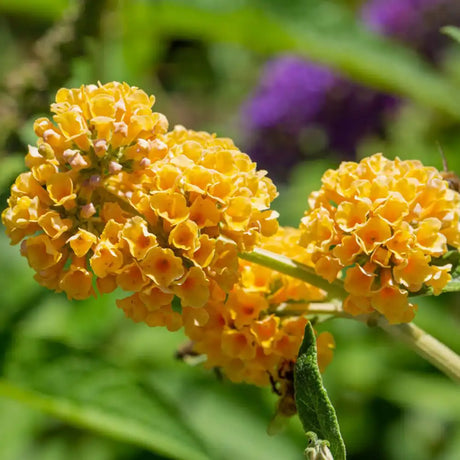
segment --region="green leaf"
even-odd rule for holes
[[[304,4],[299,12],[292,17],[266,7],[255,8],[254,2],[241,1],[225,5],[222,1],[212,7],[206,2],[199,0],[166,0],[148,2],[132,2],[125,4],[131,10],[143,4],[150,19],[148,26],[160,37],[182,36],[212,42],[230,42],[240,44],[254,51],[268,54],[292,52],[328,66],[343,73],[355,80],[382,90],[409,97],[426,106],[440,110],[460,120],[458,88],[451,82],[435,71],[414,52],[404,47],[364,29],[345,7],[333,2],[314,0]],[[143,35],[143,31],[127,29],[127,35]],[[126,50],[127,55],[132,50]]]
[[[11,460],[15,459],[26,458],[26,446],[28,441],[35,431],[37,426],[43,419],[43,415],[31,410],[25,406],[11,400],[7,400],[0,397],[0,431],[2,434],[2,442],[0,442],[0,458],[3,460]],[[10,422],[14,419],[14,423]]]
[[[451,279],[444,287],[442,290],[444,292],[453,292],[460,291],[460,268],[459,259],[460,253],[456,250],[454,251],[450,251],[444,255],[445,261],[442,257],[438,265],[444,265],[449,263],[452,264]]]
[[[20,342],[10,350],[5,380],[0,379],[0,397],[12,399],[61,419],[69,425],[86,429],[106,437],[135,445],[167,457],[187,460],[236,458],[240,460],[278,459],[292,460],[300,458],[304,438],[300,425],[291,426],[298,420],[291,420],[287,430],[275,437],[268,437],[266,430],[274,405],[274,395],[257,387],[217,380],[213,374],[175,361],[175,366],[167,370],[161,368],[155,361],[131,364],[125,359],[120,367],[96,357],[92,348],[86,353],[53,341],[17,337]],[[150,342],[149,354],[162,354],[165,347],[152,347]],[[148,329],[150,335],[155,335],[156,329]]]
[[[452,278],[442,290],[442,292],[456,292],[460,291],[460,274],[456,273],[458,274],[453,274]]]
[[[446,26],[440,29],[445,34],[449,36],[456,41],[460,43],[460,28],[453,26]]]
[[[300,349],[295,369],[295,374],[294,378],[295,384],[296,403],[300,419],[306,432],[313,432],[322,440],[327,440],[330,444],[330,450],[335,460],[343,460],[346,458],[345,447],[340,431],[335,411],[329,399],[326,391],[323,385],[317,362],[316,338],[312,327],[309,322],[305,329],[305,335],[304,340]]]
[[[187,460],[207,460],[211,458],[201,440],[190,424],[186,422],[179,409],[170,399],[137,380],[136,376],[130,372],[81,352],[77,352],[57,342],[22,339],[17,347],[10,352],[10,359],[5,378],[0,379],[0,396],[19,401],[29,406],[57,417],[72,425],[88,429],[100,434],[144,448],[169,458]]]
[[[58,19],[70,2],[67,0],[41,0],[38,2],[35,0],[0,0],[0,12],[19,16],[23,18],[30,17],[36,19],[50,21]]]
[[[444,266],[448,264],[452,264],[451,273],[451,280],[446,284],[442,290],[442,292],[455,292],[460,291],[460,253],[457,249],[449,251],[442,256],[432,260],[432,264],[438,266]],[[411,293],[410,296],[428,296],[433,295],[433,289],[429,287],[423,287],[419,292]]]
[[[288,421],[284,431],[274,436],[269,436],[266,431],[276,403],[276,398],[267,388],[263,389],[251,385],[237,384],[219,380],[213,375],[198,368],[181,368],[174,371],[156,373],[152,378],[152,385],[172,398],[181,400],[181,409],[194,428],[209,447],[213,459],[226,460],[234,459],[243,460],[267,460],[271,459],[298,460],[302,458],[301,453],[305,438],[299,421],[294,418]]]

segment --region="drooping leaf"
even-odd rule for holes
[[[57,19],[63,13],[69,2],[65,0],[40,0],[40,2],[33,0],[2,0],[0,3],[0,12],[9,14],[22,15],[21,17],[29,16],[43,20],[47,20],[51,21]]]
[[[82,352],[77,352],[57,342],[38,340],[22,340],[19,346],[12,350],[6,372],[6,378],[0,379],[0,395],[19,401],[63,420],[74,426],[85,428],[115,439],[133,444],[173,459],[190,460],[206,460],[211,458],[200,438],[183,418],[177,407],[161,394],[154,392],[137,380],[134,374]]]
[[[147,2],[126,2],[126,6],[132,11],[142,7],[151,20],[147,28],[154,30],[158,37],[182,36],[212,42],[226,42],[237,43],[255,51],[270,54],[291,52],[331,67],[358,81],[376,88],[410,98],[426,106],[441,110],[460,120],[460,106],[456,86],[442,75],[438,74],[412,51],[365,30],[345,7],[335,2],[327,2],[316,0],[305,2],[289,17],[278,9],[262,7],[262,3],[243,0],[236,2],[204,2],[200,0],[167,0]],[[143,34],[131,23],[127,31],[128,36]]]
[[[272,458],[297,459],[302,449],[303,438],[300,426],[291,423],[289,429],[275,437],[267,437],[266,430],[274,404],[269,391],[261,392],[259,388],[219,381],[214,375],[178,362],[169,368],[155,368],[155,364],[130,366],[125,357],[121,366],[95,356],[92,348],[79,350],[56,341],[31,339],[24,337],[10,350],[5,379],[0,381],[0,396],[16,400],[62,420],[71,426],[83,428],[109,438],[132,444],[169,458],[184,459],[226,459],[255,460]],[[150,353],[162,353],[162,348],[150,347]],[[150,334],[155,334],[156,330],[150,329]]]
[[[345,447],[340,431],[338,422],[334,408],[323,385],[317,362],[316,338],[312,327],[309,322],[305,329],[305,335],[304,340],[300,349],[295,369],[295,374],[294,378],[295,384],[296,403],[300,419],[306,432],[312,432],[316,434],[319,439],[329,442],[332,455],[335,460],[343,460],[346,458]]]
[[[235,384],[207,375],[199,368],[185,370],[167,371],[168,378],[156,378],[152,384],[168,394],[172,398],[180,398],[181,408],[194,428],[210,448],[213,459],[264,460],[274,459],[293,460],[300,460],[304,439],[299,420],[289,419],[283,431],[273,436],[267,435],[267,429],[275,408],[276,398],[267,387],[264,391],[251,385]]]

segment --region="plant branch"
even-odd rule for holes
[[[460,356],[452,350],[413,323],[391,325],[384,316],[376,312],[366,315],[353,316],[343,311],[343,307],[330,303],[315,303],[308,309],[307,314],[326,315],[358,320],[369,325],[376,325],[393,337],[409,346],[418,354],[456,382],[460,384]],[[294,261],[290,258],[261,249],[257,248],[251,253],[239,253],[240,258],[272,269],[284,274],[300,279],[328,292],[332,299],[343,300],[347,295],[340,280],[329,283],[315,273],[313,269],[303,264]]]
[[[399,341],[404,343],[411,348],[420,356],[426,360],[454,381],[460,384],[460,356],[441,342],[413,323],[406,323],[393,325],[389,324],[385,317],[375,312],[367,315],[353,316],[343,311],[342,307],[335,305],[317,303],[307,310],[309,314],[327,315],[338,317],[358,320],[368,325],[377,326]]]
[[[460,384],[460,356],[448,347],[438,340],[413,323],[407,323],[395,325],[390,325],[384,316],[380,316],[377,321],[377,325],[393,337],[409,346],[418,354],[440,370],[456,382]]]
[[[313,268],[293,260],[285,256],[281,255],[260,248],[256,248],[251,252],[240,253],[239,257],[243,259],[274,270],[301,280],[313,285],[327,292],[329,298],[344,300],[347,294],[343,288],[343,282],[337,279],[332,283],[317,275]]]
[[[344,311],[339,303],[327,303],[313,302],[308,305],[307,314],[310,315],[323,315],[330,316],[338,318],[348,318],[351,316]]]

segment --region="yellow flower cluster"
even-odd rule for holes
[[[90,85],[75,89],[60,89],[51,107],[54,123],[46,118],[37,119],[34,126],[38,139],[37,147],[30,147],[26,159],[27,172],[20,175],[12,187],[8,207],[1,216],[12,244],[22,242],[21,251],[35,271],[37,281],[48,288],[65,292],[69,298],[82,299],[95,294],[95,285],[101,294],[119,287],[133,294],[119,301],[119,306],[134,320],[176,329],[182,325],[182,312],[190,317],[206,303],[213,290],[229,291],[238,278],[237,251],[252,249],[262,235],[269,236],[277,231],[277,214],[267,209],[276,195],[274,184],[231,141],[203,132],[195,132],[179,127],[168,133],[168,122],[164,116],[151,110],[155,98],[134,87],[114,82],[103,85]]]
[[[194,318],[184,318],[184,329],[187,336],[193,341],[193,351],[207,356],[205,366],[210,368],[217,367],[233,382],[246,382],[262,386],[270,383],[282,393],[286,370],[291,368],[296,359],[303,337],[307,320],[305,316],[308,312],[309,302],[324,300],[325,293],[317,288],[306,283],[267,268],[240,260],[240,280],[227,295],[214,295],[204,308],[210,318],[201,324]],[[297,244],[300,233],[298,229],[280,228],[275,236],[263,239],[261,247],[289,256],[295,256],[299,262],[307,263],[309,259],[307,252]],[[324,332],[317,337],[319,366],[322,371],[331,360],[334,347],[334,342],[330,333]]]
[[[343,162],[337,170],[329,170],[324,174],[320,190],[312,193],[309,199],[310,208],[302,219],[300,244],[307,248],[311,255],[316,271],[330,282],[343,274],[345,291],[349,294],[344,303],[344,309],[351,314],[357,315],[375,310],[386,316],[390,323],[410,322],[415,314],[416,306],[409,302],[408,295],[429,286],[438,295],[450,279],[451,264],[443,263],[438,259],[451,247],[458,248],[460,244],[459,217],[460,194],[451,189],[436,168],[423,166],[419,161],[388,160],[379,153],[363,160],[359,163]]]

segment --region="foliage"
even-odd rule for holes
[[[300,418],[306,432],[314,432],[320,439],[328,441],[330,445],[330,449],[334,459],[339,460],[343,460],[346,458],[344,441],[342,440],[338,423],[334,409],[323,386],[321,377],[317,363],[316,341],[313,329],[311,325],[307,324],[305,332],[304,340],[299,351],[299,356],[296,363],[295,377],[296,393],[296,403]]]
[[[129,323],[115,306],[116,294],[78,302],[50,294],[35,283],[32,272],[16,249],[9,247],[1,227],[0,246],[0,429],[2,436],[0,455],[1,460],[81,458],[101,459],[240,459],[245,460],[298,459],[307,443],[297,419],[291,419],[285,432],[269,438],[265,432],[276,401],[269,391],[220,381],[214,373],[188,367],[172,358],[184,336]],[[102,14],[101,28],[84,41],[84,54],[77,58],[64,56],[64,69],[70,69],[70,77],[59,85],[74,86],[95,81],[126,80],[158,95],[158,110],[167,114],[172,122],[229,135],[242,142],[237,120],[240,102],[252,91],[263,61],[281,52],[293,52],[325,65],[365,85],[402,96],[407,101],[395,117],[389,120],[385,136],[370,136],[359,146],[358,157],[383,150],[387,157],[415,158],[440,168],[439,142],[453,171],[460,169],[458,124],[459,120],[460,54],[454,39],[441,66],[436,69],[408,48],[367,32],[355,18],[350,1],[283,1],[137,0],[112,2]],[[328,323],[338,342],[334,360],[323,378],[338,415],[349,458],[456,460],[460,446],[459,392],[431,366],[378,331],[353,322],[338,319]],[[0,2],[0,40],[5,44],[0,62],[4,74],[15,76],[18,69],[32,61],[31,46],[59,19],[69,2],[44,0],[4,0]],[[331,155],[299,165],[275,202],[285,225],[297,225],[305,209],[308,193],[317,187],[326,167],[336,168],[341,158]],[[450,346],[459,351],[458,292],[419,299],[418,324]],[[0,132],[0,201],[3,210],[10,183],[22,169],[26,145],[34,139],[28,115],[13,120],[9,137]],[[10,123],[8,105],[2,103],[0,116]],[[54,91],[45,87],[45,98],[51,99]],[[455,38],[459,30],[450,28],[445,31]]]

